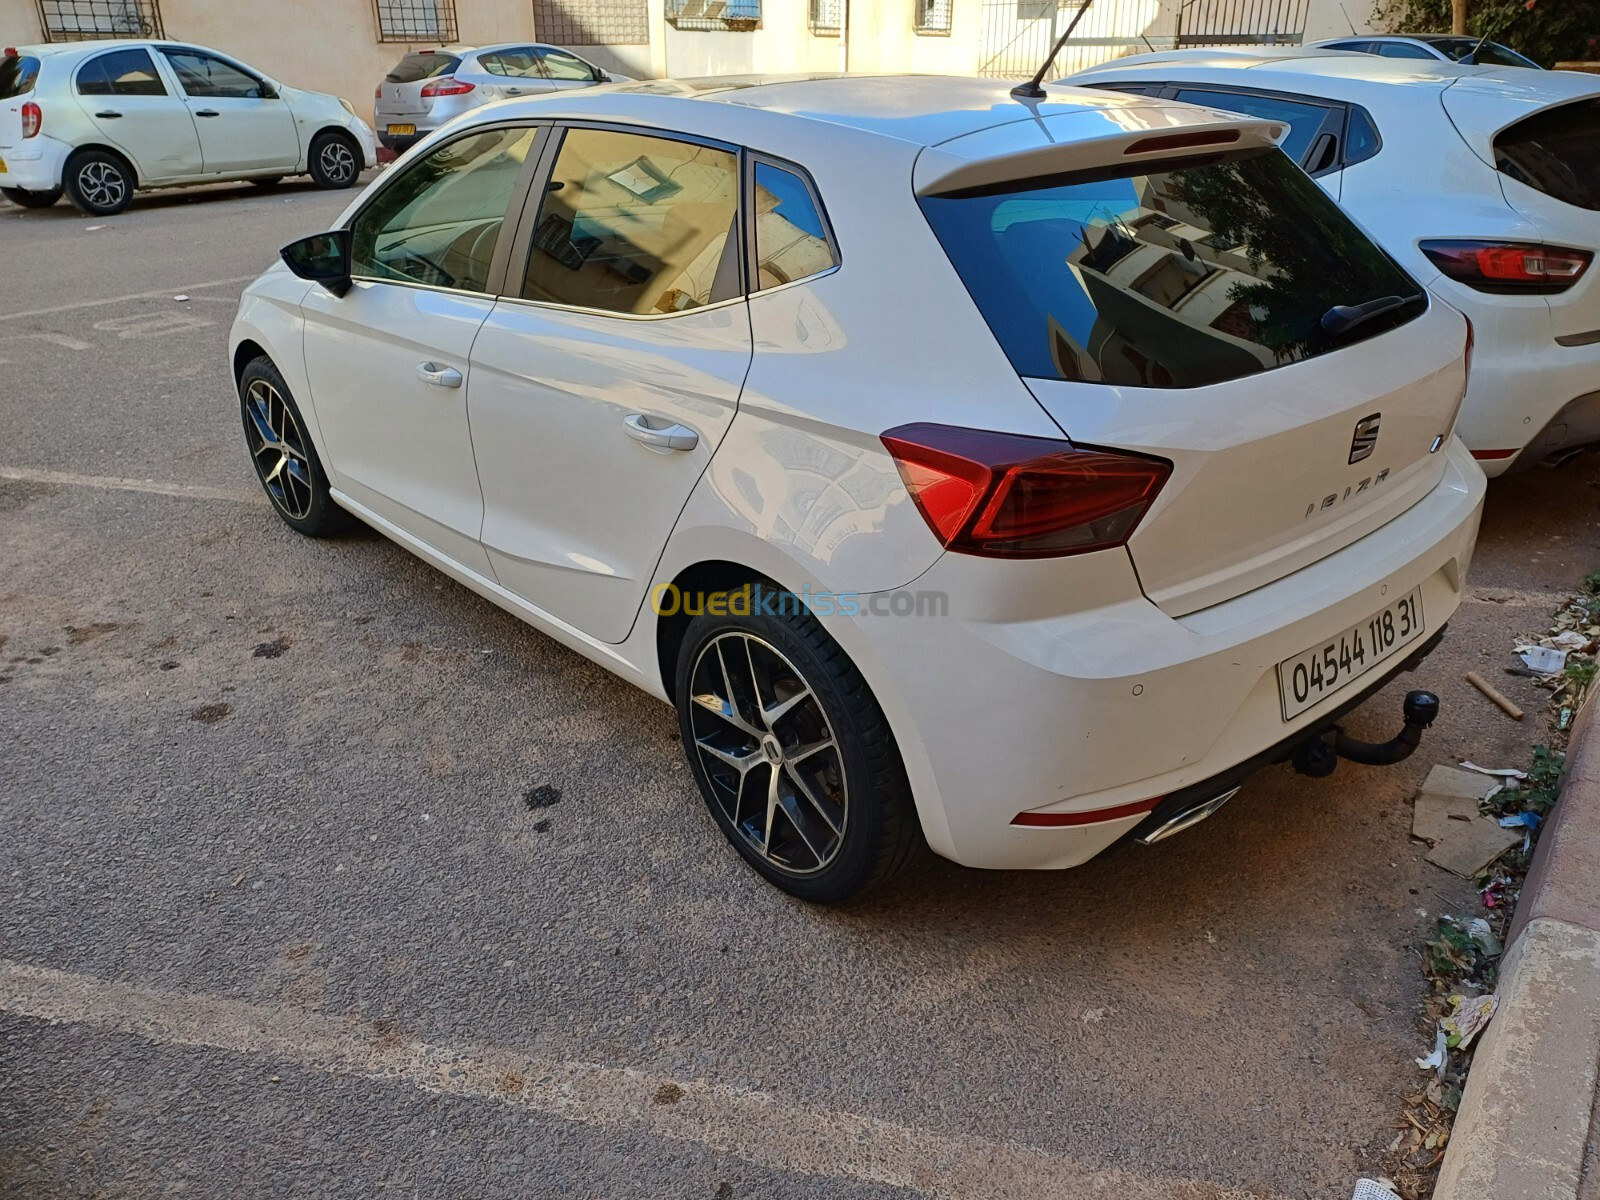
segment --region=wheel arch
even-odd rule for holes
[[[257,342],[247,337],[239,342],[232,354],[232,374],[237,389],[244,370],[249,363],[260,356],[275,362],[269,352]]]
[[[127,153],[107,143],[90,142],[73,148],[63,162],[61,184],[64,189],[68,173],[74,162],[84,153],[98,151],[115,158],[122,163],[129,172],[133,180],[134,189],[138,190],[144,186],[137,166]]]
[[[747,584],[765,584],[781,588],[782,584],[765,573],[747,565],[727,560],[702,560],[683,568],[665,585],[659,584],[652,590],[649,611],[655,618],[655,636],[657,660],[663,691],[670,703],[676,703],[676,681],[678,657],[692,617],[684,612],[681,605],[670,615],[659,614],[655,604],[656,597],[668,586],[682,593],[731,591]]]

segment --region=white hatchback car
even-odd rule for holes
[[[24,207],[48,207],[64,194],[84,213],[109,216],[126,208],[136,190],[232,180],[271,184],[289,175],[308,174],[322,188],[352,187],[363,168],[376,164],[373,133],[348,102],[330,95],[288,87],[217,51],[169,41],[97,41],[8,48],[0,56],[0,194]]]
[[[1458,431],[1491,476],[1600,443],[1600,271],[1591,266],[1600,246],[1600,77],[1572,72],[1365,57],[1334,50],[1191,51],[1132,56],[1075,74],[1063,82],[1213,106],[1288,123],[1285,148],[1402,266],[1471,318],[1478,332],[1473,377]]]
[[[366,191],[331,232],[299,241],[244,294],[230,343],[247,447],[277,514],[298,531],[323,535],[353,514],[474,590],[676,708],[689,762],[714,819],[745,859],[774,884],[814,902],[844,899],[888,874],[918,842],[973,867],[1056,868],[1079,864],[1124,837],[1153,841],[1212,813],[1256,767],[1291,758],[1310,775],[1332,770],[1336,754],[1381,763],[1407,754],[1435,710],[1423,692],[1408,698],[1406,731],[1391,744],[1358,744],[1333,729],[1338,716],[1433,647],[1460,600],[1486,483],[1451,430],[1466,383],[1467,322],[1394,265],[1276,146],[1282,124],[1073,88],[1024,104],[992,80],[838,77],[749,83],[635,84],[494,106],[448,127]]]

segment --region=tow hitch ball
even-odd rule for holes
[[[1420,743],[1423,731],[1433,724],[1439,715],[1440,701],[1436,695],[1427,691],[1418,690],[1407,693],[1403,703],[1404,727],[1396,737],[1385,743],[1368,743],[1347,736],[1340,727],[1336,726],[1301,744],[1293,754],[1292,764],[1297,773],[1316,778],[1326,777],[1334,772],[1339,758],[1367,765],[1381,766],[1395,764],[1410,756]]]

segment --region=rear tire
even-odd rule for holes
[[[260,356],[250,362],[241,374],[238,386],[246,443],[260,481],[280,519],[296,531],[310,537],[323,537],[345,532],[355,524],[355,519],[332,500],[330,487],[305,422],[280,372],[268,357]]]
[[[697,616],[689,625],[678,657],[676,693],[683,747],[712,817],[743,858],[770,883],[804,901],[829,905],[858,897],[902,869],[922,838],[900,754],[886,718],[856,666],[809,612],[783,615]]]
[[[43,209],[54,205],[63,196],[63,190],[58,187],[44,191],[32,191],[19,188],[0,188],[0,195],[13,204],[30,209]]]
[[[132,200],[136,185],[135,174],[125,160],[110,152],[96,149],[86,149],[73,154],[67,161],[63,174],[64,191],[69,201],[83,214],[93,216],[109,216],[122,212]]]
[[[363,165],[362,151],[353,138],[342,132],[328,131],[317,135],[312,141],[309,154],[309,169],[311,177],[317,186],[324,189],[335,190],[351,187],[357,182]]]

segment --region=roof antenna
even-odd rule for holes
[[[1353,21],[1350,17],[1348,12],[1341,0],[1339,5],[1341,12],[1345,17],[1353,37],[1359,36],[1354,26]]]
[[[1044,99],[1047,94],[1040,85],[1044,77],[1048,73],[1060,51],[1064,46],[1089,8],[1093,0],[1082,0],[1081,6],[1064,32],[1055,44],[1047,58],[1038,71],[1029,81],[1019,84],[1012,89],[1010,94],[1020,99]]]
[[[1485,32],[1470,52],[1457,61],[1464,65],[1477,65],[1477,58],[1492,36],[1501,33],[1516,17],[1517,13],[1513,9],[1498,24],[1486,23]],[[1526,11],[1533,11],[1538,0],[1528,0],[1524,7]]]

